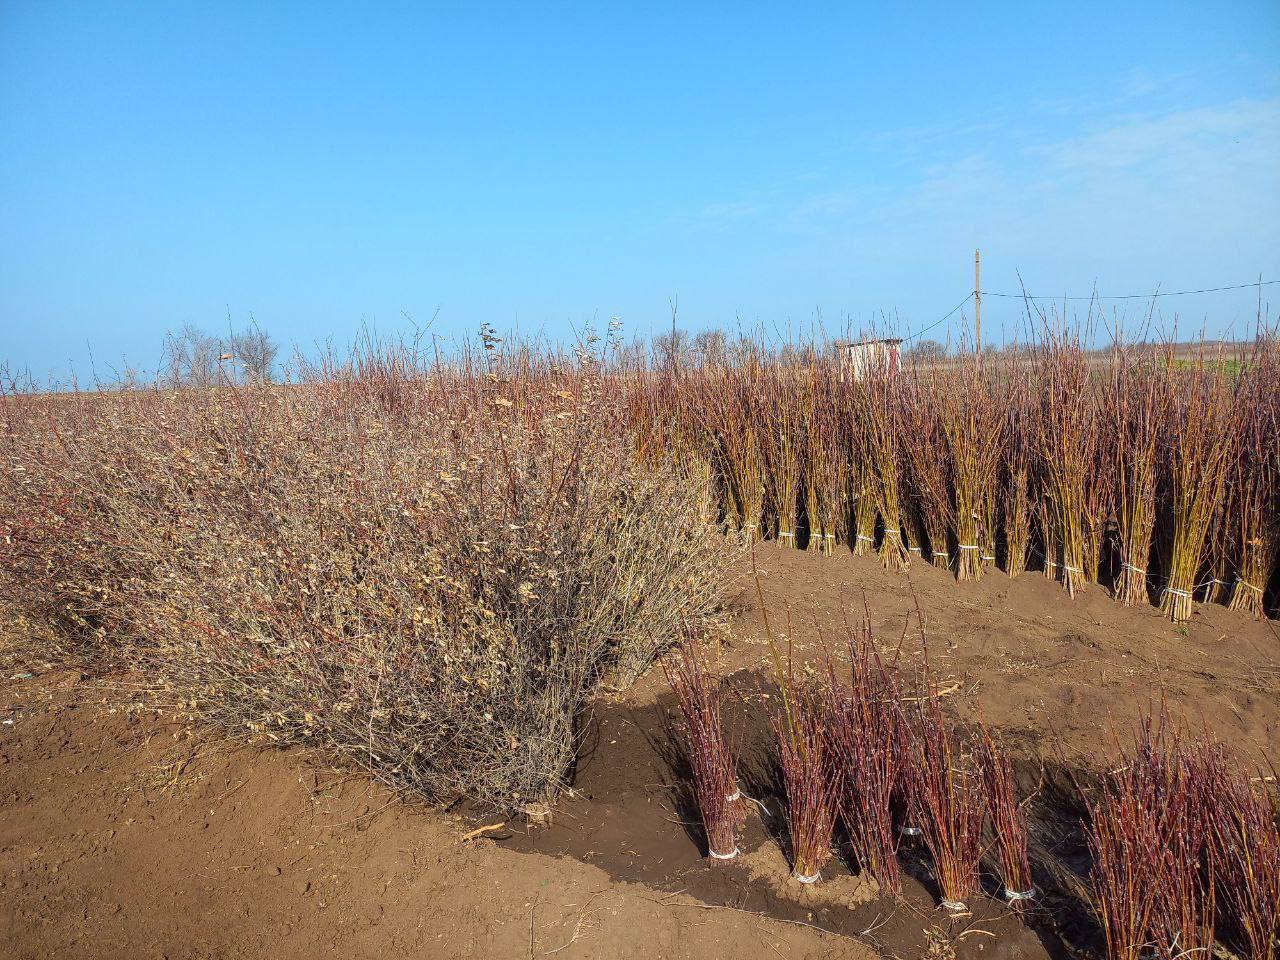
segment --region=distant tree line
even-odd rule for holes
[[[770,338],[765,334],[754,335],[732,334],[720,328],[712,328],[696,333],[676,328],[647,339],[642,337],[620,344],[613,357],[622,367],[650,364],[657,368],[717,363],[726,361],[737,352],[744,349],[779,362],[803,363],[821,355],[831,356],[832,342],[823,340],[790,342]],[[972,344],[963,338],[959,343],[928,338],[903,341],[901,349],[903,362],[934,364],[950,361],[973,353]],[[1034,351],[1034,342],[1012,341],[984,344],[983,355],[1003,355],[1011,358],[1024,356]]]
[[[693,334],[678,328],[654,337],[647,346],[638,340],[623,351],[630,353],[633,360],[649,360],[657,366],[723,362],[738,346],[747,346],[757,350],[761,349],[781,361],[799,361],[812,357],[815,349],[821,349],[821,345],[810,343],[786,343],[774,344],[748,337],[733,337],[721,329],[713,328]],[[947,346],[935,340],[924,339],[917,342],[906,351],[908,355],[924,361],[938,361],[947,358],[949,351]]]

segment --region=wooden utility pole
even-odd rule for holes
[[[981,294],[980,271],[980,249],[975,249],[975,287],[974,291],[975,303],[975,351],[981,356],[982,347],[981,326]]]

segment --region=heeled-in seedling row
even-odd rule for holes
[[[1195,601],[1218,602],[1262,618],[1280,547],[1280,344],[1270,330],[1224,354],[1221,347],[1116,341],[1105,351],[1086,348],[1087,330],[1045,320],[1043,335],[1028,349],[913,360],[903,367],[871,365],[854,376],[822,341],[776,348],[751,340],[706,362],[673,369],[632,368],[618,377],[632,396],[633,428],[646,457],[672,457],[706,488],[709,512],[751,541],[773,537],[783,546],[878,555],[886,568],[905,572],[915,557],[952,569],[959,580],[977,580],[999,565],[1009,577],[1037,567],[1074,597],[1086,584],[1104,583],[1120,603],[1157,605],[1174,623],[1188,620]]]
[[[923,854],[936,884],[940,911],[965,916],[983,890],[983,870],[988,870],[1002,899],[1016,913],[1029,913],[1039,901],[1029,851],[1028,797],[1019,795],[1012,762],[984,722],[972,726],[948,721],[942,707],[945,692],[927,668],[909,696],[896,666],[880,661],[868,621],[848,638],[848,669],[828,655],[820,671],[797,676],[777,649],[777,696],[770,717],[784,792],[782,808],[794,882],[817,883],[833,853],[835,821],[843,822],[850,865],[874,879],[885,894],[900,894],[902,846]],[[1207,739],[1184,740],[1163,713],[1142,718],[1131,746],[1118,750],[1099,788],[1084,798],[1092,902],[1109,960],[1207,955],[1225,944],[1242,957],[1276,960],[1280,953],[1280,810],[1268,775],[1254,777],[1233,767],[1223,746]],[[737,849],[746,810],[724,802],[728,783],[737,784],[718,724],[717,686],[687,648],[667,667],[686,721],[686,749],[712,858]]]

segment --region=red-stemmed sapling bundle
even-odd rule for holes
[[[1091,433],[1089,437],[1091,464],[1085,475],[1082,550],[1082,569],[1085,582],[1094,583],[1098,581],[1102,567],[1103,553],[1109,542],[1108,530],[1115,527],[1116,496],[1115,489],[1114,457],[1109,454],[1114,440],[1105,432],[1102,412],[1110,401],[1103,391],[1103,381],[1096,375],[1090,375],[1088,382],[1092,396],[1085,402],[1092,412],[1088,422]]]
[[[1211,519],[1205,545],[1205,560],[1197,589],[1203,589],[1202,599],[1206,603],[1226,602],[1229,598],[1233,577],[1234,557],[1238,551],[1234,527],[1230,513],[1231,475],[1232,462],[1228,461],[1225,471],[1223,494]]]
[[[809,549],[831,554],[835,545],[847,539],[850,483],[849,454],[844,434],[848,426],[841,414],[844,407],[840,395],[846,388],[833,364],[814,362],[809,366],[808,393],[806,399],[806,439],[805,484],[809,530]]]
[[[820,881],[820,870],[831,856],[831,839],[837,807],[837,798],[827,737],[823,699],[816,690],[804,685],[783,688],[784,713],[772,717],[777,742],[786,798],[786,813],[792,860],[792,877],[804,885]]]
[[[1148,602],[1148,565],[1156,516],[1158,436],[1165,413],[1165,380],[1150,359],[1141,357],[1130,348],[1117,347],[1113,353],[1110,380],[1110,446],[1116,483],[1116,510],[1117,544],[1120,566],[1115,583],[1115,598],[1127,607]]]
[[[903,377],[898,417],[902,436],[919,438],[915,443],[901,443],[898,448],[900,459],[899,474],[901,478],[903,517],[909,537],[908,553],[925,558],[925,545],[930,542],[926,520],[927,505],[923,501],[916,479],[915,461],[929,455],[917,431],[917,415],[919,411],[914,398],[920,393],[921,383],[918,376]]]
[[[699,503],[702,519],[712,523],[718,520],[720,509],[720,492],[717,466],[720,461],[718,443],[702,412],[703,395],[709,382],[709,372],[698,368],[688,371],[680,367],[655,372],[656,389],[650,391],[653,405],[646,415],[648,419],[660,421],[664,426],[654,431],[668,443],[667,454],[688,481],[702,493]]]
[[[1060,552],[1058,546],[1055,510],[1049,498],[1048,485],[1042,471],[1037,469],[1033,474],[1034,504],[1034,514],[1043,548],[1043,563],[1042,572],[1046,579],[1054,580],[1058,578],[1061,565],[1058,559]],[[1037,449],[1040,449],[1039,433],[1037,432]]]
[[[1059,575],[1064,587],[1072,597],[1085,581],[1097,573],[1085,571],[1088,558],[1097,552],[1086,547],[1086,539],[1095,536],[1094,521],[1090,516],[1091,471],[1096,470],[1096,409],[1091,402],[1090,380],[1085,353],[1078,336],[1059,331],[1048,332],[1038,366],[1040,395],[1038,438],[1040,442],[1039,468],[1043,487],[1047,575]]]
[[[910,568],[910,556],[901,527],[902,520],[899,460],[897,448],[900,439],[901,413],[899,373],[887,364],[878,364],[865,371],[859,395],[864,402],[865,453],[868,459],[871,490],[884,527],[879,554],[885,569],[904,572]]]
[[[859,633],[849,630],[850,674],[848,688],[841,684],[829,659],[827,666],[827,691],[828,735],[837,774],[839,808],[855,859],[861,869],[875,878],[882,890],[896,894],[902,889],[896,860],[897,846],[892,806],[903,742],[901,709],[896,677],[884,667],[874,646],[868,614]]]
[[[1151,776],[1164,778],[1160,788],[1167,799],[1158,824],[1163,853],[1159,872],[1154,879],[1156,896],[1151,937],[1160,956],[1211,955],[1215,941],[1215,879],[1212,826],[1216,808],[1225,799],[1218,791],[1225,768],[1219,748],[1207,741],[1184,744],[1175,739],[1166,755],[1157,759],[1158,771]]]
[[[851,387],[848,395],[857,405],[846,413],[846,422],[849,426],[846,436],[850,450],[852,515],[852,547],[854,555],[863,556],[874,552],[878,496],[878,479],[872,465],[869,449],[870,434],[863,413],[865,400],[860,383]]]
[[[1013,427],[1005,414],[1012,407],[1014,388],[1010,381],[1011,371],[1019,363],[1016,359],[1005,363],[996,358],[979,358],[979,371],[976,379],[992,412],[987,420],[993,429],[990,454],[993,462],[983,488],[979,512],[980,546],[980,561],[984,570],[997,563],[997,547],[1001,509],[1001,493],[1000,482],[1002,465],[1007,460],[1012,442],[1010,431]]]
[[[917,540],[928,543],[932,562],[941,566],[949,565],[948,537],[951,521],[951,515],[946,444],[938,415],[939,394],[946,389],[945,377],[917,366],[912,369],[910,378],[904,378],[902,393],[903,415],[903,438],[902,449],[905,470],[914,516],[923,533]]]
[[[1173,622],[1184,622],[1190,618],[1197,574],[1205,558],[1205,546],[1214,516],[1221,504],[1232,439],[1230,431],[1231,393],[1225,372],[1215,363],[1201,354],[1189,367],[1169,358],[1165,369],[1170,400],[1165,419],[1163,438],[1164,465],[1168,480],[1168,522],[1163,553],[1165,581],[1161,609]]]
[[[840,435],[847,472],[848,519],[849,525],[848,540],[853,553],[859,556],[867,555],[874,551],[878,497],[876,493],[877,479],[872,467],[871,436],[867,421],[868,400],[865,383],[843,368],[838,376],[839,388],[832,397],[832,408],[841,426]]]
[[[1014,910],[1020,910],[1035,897],[1028,851],[1028,828],[1023,804],[1019,802],[1012,763],[994,740],[986,726],[981,724],[976,745],[977,759],[985,785],[989,812],[998,854],[1004,897]]]
[[[1215,807],[1225,798],[1217,795],[1221,762],[1215,748],[1207,743],[1185,746],[1172,729],[1166,712],[1156,721],[1149,716],[1142,720],[1131,756],[1119,758],[1118,768],[1108,775],[1090,809],[1089,847],[1093,856],[1092,884],[1097,911],[1111,960],[1139,960],[1151,949],[1160,957],[1208,955],[1213,949],[1215,910],[1212,828]]]
[[[756,384],[755,417],[765,475],[765,489],[777,519],[777,536],[782,545],[794,547],[796,543],[796,524],[804,463],[804,434],[806,425],[801,387],[791,368],[780,364],[769,364],[764,367]]]
[[[1273,795],[1255,790],[1245,777],[1234,777],[1214,808],[1213,830],[1217,854],[1216,859],[1217,891],[1231,937],[1236,940],[1240,955],[1255,960],[1277,960],[1280,956],[1280,805]],[[1263,785],[1276,779],[1272,776],[1257,778]]]
[[[1152,845],[1154,839],[1147,828],[1152,798],[1138,790],[1138,785],[1131,777],[1111,778],[1091,807],[1088,841],[1092,859],[1091,883],[1095,910],[1104,934],[1107,960],[1142,960],[1142,952],[1146,946],[1155,900],[1152,882],[1158,867],[1159,855]]]
[[[1025,366],[1020,365],[1011,370],[1006,413],[1005,433],[1007,437],[1006,452],[1000,475],[1000,497],[999,514],[1005,537],[1005,573],[1012,578],[1018,576],[1026,570],[1032,520],[1032,484],[1033,438],[1029,433],[1031,393],[1029,378]]]
[[[1235,572],[1229,603],[1231,609],[1245,611],[1260,619],[1265,615],[1264,593],[1280,538],[1280,346],[1275,335],[1259,334],[1249,364],[1249,376],[1240,378],[1235,430],[1240,439],[1230,464],[1230,487],[1227,515],[1233,541],[1236,545]]]
[[[752,347],[748,345],[739,350],[733,362],[704,371],[699,400],[710,434],[717,438],[718,460],[727,497],[726,511],[730,520],[750,542],[759,538],[764,504],[764,480],[758,433],[754,420],[755,414],[754,394],[758,378],[759,359]]]
[[[786,797],[786,815],[791,852],[793,879],[805,885],[820,881],[820,870],[831,856],[831,841],[838,800],[832,752],[829,747],[826,726],[826,697],[812,684],[798,683],[794,675],[790,629],[787,634],[788,649],[785,664],[770,625],[758,571],[752,554],[753,572],[783,712],[772,714],[771,720],[779,750],[779,760]]]
[[[1087,838],[1093,861],[1091,875],[1094,904],[1104,934],[1109,960],[1140,960],[1151,944],[1150,937],[1157,906],[1155,880],[1163,864],[1159,819],[1169,800],[1162,762],[1164,725],[1154,729],[1150,717],[1143,720],[1133,757],[1126,757],[1117,752],[1116,769],[1105,778],[1098,795],[1091,803]]]
[[[684,752],[692,777],[693,794],[702,820],[710,857],[716,860],[730,860],[738,855],[737,836],[745,821],[745,808],[737,784],[735,759],[722,722],[719,681],[708,674],[691,642],[687,642],[662,664],[675,696],[683,718]]]
[[[966,901],[980,891],[980,870],[986,809],[981,778],[977,771],[963,765],[958,742],[943,717],[936,682],[927,674],[924,690],[910,728],[912,753],[911,790],[914,811],[924,844],[930,854],[943,908],[954,914],[967,912]]]
[[[951,474],[951,499],[952,523],[957,539],[956,575],[959,580],[981,579],[987,557],[993,557],[994,535],[992,519],[997,475],[1003,447],[1005,421],[1002,410],[991,394],[983,359],[979,356],[961,360],[957,369],[949,376],[937,399],[941,431],[946,443]]]

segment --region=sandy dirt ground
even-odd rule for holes
[[[468,833],[502,819],[402,804],[363,777],[336,770],[322,756],[214,740],[135,704],[119,678],[90,677],[28,661],[5,669],[0,699],[0,957],[226,958],[399,957],[413,958],[1068,957],[1090,949],[1088,925],[1068,901],[1049,898],[1026,923],[992,900],[973,904],[971,917],[941,918],[925,870],[909,870],[903,898],[892,902],[834,861],[817,892],[796,892],[776,839],[777,801],[765,770],[768,652],[751,563],[743,563],[734,582],[732,628],[713,654],[737,694],[732,714],[743,744],[744,784],[763,804],[747,827],[741,859],[724,867],[707,864],[672,770],[669,696],[657,670],[626,694],[598,705],[589,721],[574,796],[563,801],[550,828],[507,822],[468,840]],[[912,668],[924,659],[917,612],[923,616],[929,661],[948,694],[948,709],[965,718],[984,717],[1016,754],[1027,789],[1041,792],[1050,823],[1043,840],[1069,867],[1071,809],[1050,802],[1065,775],[1084,777],[1106,763],[1113,735],[1123,735],[1140,711],[1163,699],[1187,725],[1222,737],[1250,764],[1280,737],[1280,644],[1275,623],[1256,623],[1219,607],[1200,607],[1190,625],[1175,628],[1152,609],[1122,610],[1096,587],[1074,601],[1037,573],[958,585],[946,572],[917,564],[908,578],[883,572],[874,558],[824,557],[766,546],[755,560],[773,631],[804,661],[843,643],[844,620],[860,620],[865,593],[880,644]]]

